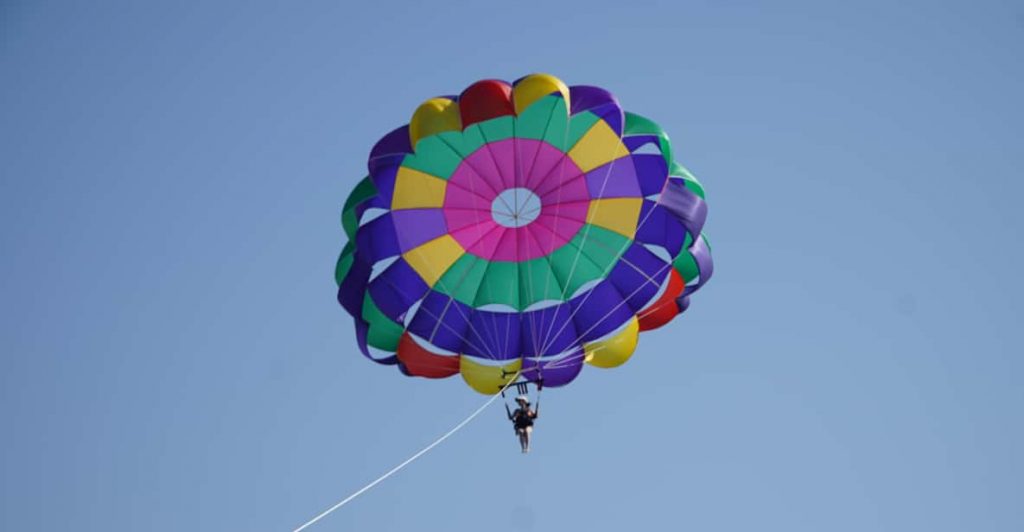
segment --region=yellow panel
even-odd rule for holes
[[[414,149],[420,139],[445,131],[461,131],[461,118],[458,104],[449,98],[433,98],[420,105],[414,113],[409,123],[409,132],[411,144]]]
[[[588,207],[587,222],[616,232],[630,239],[634,239],[642,202],[642,198],[608,198],[604,199],[592,200]]]
[[[566,105],[566,110],[570,108],[569,88],[558,78],[548,74],[532,74],[518,81],[513,90],[513,96],[516,115],[520,114],[533,103],[543,97],[556,92],[561,93]]]
[[[397,173],[395,187],[391,206],[391,210],[426,208],[439,208],[443,206],[447,184],[446,180],[412,169],[402,166]]]
[[[446,234],[403,253],[404,259],[412,266],[428,285],[432,287],[451,265],[463,255],[465,251],[457,241],[449,235]]]
[[[470,387],[479,392],[486,395],[495,395],[509,382],[518,377],[522,364],[522,359],[517,359],[503,366],[493,366],[473,361],[470,357],[463,355],[460,359],[460,372],[463,378]]]
[[[607,339],[594,342],[585,345],[586,356],[585,361],[591,365],[603,368],[612,368],[623,364],[632,356],[637,346],[639,330],[639,322],[634,316],[622,331]]]
[[[598,120],[573,147],[568,154],[582,171],[587,172],[611,161],[628,155],[629,151],[622,143],[618,135],[602,120]]]

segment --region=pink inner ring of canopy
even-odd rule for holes
[[[483,145],[463,160],[448,181],[443,210],[449,234],[469,252],[483,259],[494,261],[525,261],[548,255],[572,239],[585,222],[590,199],[585,175],[565,153],[543,141],[517,138],[511,138]],[[520,227],[508,227],[497,222],[492,215],[492,205],[500,193],[512,188],[524,188],[533,192],[541,201],[540,213],[533,221]]]

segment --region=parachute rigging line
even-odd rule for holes
[[[299,532],[307,528],[394,474],[438,445],[465,426],[502,395],[499,393],[492,396],[466,418],[436,440],[407,459],[376,479],[292,531]],[[503,392],[512,385],[518,376],[518,371],[516,376],[510,379],[500,391]]]

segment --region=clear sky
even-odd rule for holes
[[[418,462],[320,523],[314,530],[404,531],[641,530],[758,531],[1024,531],[1024,391],[1021,353],[1024,163],[1024,10],[1019,2],[862,1],[462,2],[65,2],[2,0],[0,15],[0,529],[13,531],[290,530],[446,432],[484,400],[461,382],[409,379],[364,359],[356,350],[351,320],[335,302],[333,264],[343,242],[340,206],[363,172],[370,145],[432,95],[456,93],[476,79],[550,72],[570,83],[609,87],[627,109],[656,119],[673,137],[676,156],[706,184],[717,273],[680,321],[642,336],[638,355],[615,371],[590,368],[570,387],[546,392],[533,453],[523,456],[498,404]]]

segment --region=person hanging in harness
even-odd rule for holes
[[[534,421],[538,416],[538,410],[531,409],[529,401],[526,396],[520,396],[515,399],[519,407],[514,411],[509,414],[509,418],[513,423],[515,431],[519,439],[522,453],[528,453],[530,449],[530,440],[533,428]]]
[[[528,397],[525,394],[518,396],[515,400],[519,407],[514,412],[510,410],[507,404],[505,405],[507,414],[509,419],[513,424],[521,446],[521,453],[528,453],[530,449],[530,440],[535,419],[539,416],[539,396],[536,410],[531,408]]]

